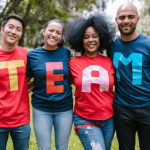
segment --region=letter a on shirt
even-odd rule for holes
[[[100,92],[104,91],[108,91],[109,89],[109,80],[108,71],[101,67],[97,65],[91,65],[89,66],[83,70],[82,83],[82,92],[86,92],[90,93],[91,91],[91,84],[94,83],[101,85],[99,87]],[[92,72],[93,71],[98,71],[99,73],[99,77],[93,77],[91,76]]]

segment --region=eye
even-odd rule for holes
[[[120,21],[121,20],[124,20],[125,18],[125,16],[119,16]]]
[[[17,27],[17,31],[20,32],[23,30],[19,28],[18,29]]]
[[[53,29],[50,29],[49,32],[53,32]]]
[[[97,38],[96,34],[94,37],[93,35],[93,38]]]
[[[133,16],[129,16],[129,19],[133,19],[135,17]]]
[[[88,36],[84,36],[84,39],[88,39],[89,37]]]
[[[11,29],[14,27],[12,26],[7,26]]]
[[[56,33],[59,35],[62,33],[58,32]]]

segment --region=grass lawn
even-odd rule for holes
[[[74,131],[72,127],[72,131],[70,136],[69,145],[69,150],[84,150],[84,149],[78,137],[76,136]],[[31,129],[30,141],[29,146],[29,150],[37,150],[37,146],[36,139],[34,133],[33,127],[32,114],[32,107],[30,104],[31,119],[30,123]],[[116,137],[116,133],[114,136],[114,138],[112,144],[111,150],[116,150],[120,149],[118,147],[118,142]],[[7,146],[7,150],[13,150],[13,146],[10,136],[8,142]],[[57,150],[55,149],[54,136],[54,131],[52,134],[52,141],[51,150]],[[137,134],[136,137],[136,143],[135,150],[140,150],[139,147]],[[30,95],[30,101],[31,99],[31,93]],[[73,90],[74,92],[74,88],[73,86]]]

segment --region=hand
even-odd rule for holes
[[[34,86],[34,82],[32,81],[27,83],[28,85],[28,91],[29,93],[33,90]]]
[[[71,51],[70,57],[71,59],[75,57],[75,51],[70,49],[70,53]]]
[[[76,57],[72,54],[70,56],[71,59]]]

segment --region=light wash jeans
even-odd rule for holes
[[[51,140],[52,126],[54,125],[55,138],[55,142],[56,150],[68,150],[68,143],[72,127],[73,117],[73,110],[66,111],[62,112],[48,112],[37,109],[36,110],[33,106],[33,122],[34,130],[37,142],[38,148],[38,150],[50,150],[51,148]]]
[[[86,120],[80,117],[74,113],[73,120],[74,118],[74,124],[76,127],[81,125],[90,124],[95,124],[93,123],[97,122],[100,127],[94,126],[78,129],[80,130],[77,130],[77,134],[80,139],[85,150],[110,150],[112,141],[113,140],[114,132],[114,121],[113,117],[110,118],[104,121],[97,121]]]
[[[31,125],[27,124],[22,126],[11,128],[0,128],[0,150],[6,150],[6,148],[9,132],[11,136],[13,142],[14,150],[28,150],[29,146],[30,132],[31,128],[30,130],[30,126]]]

